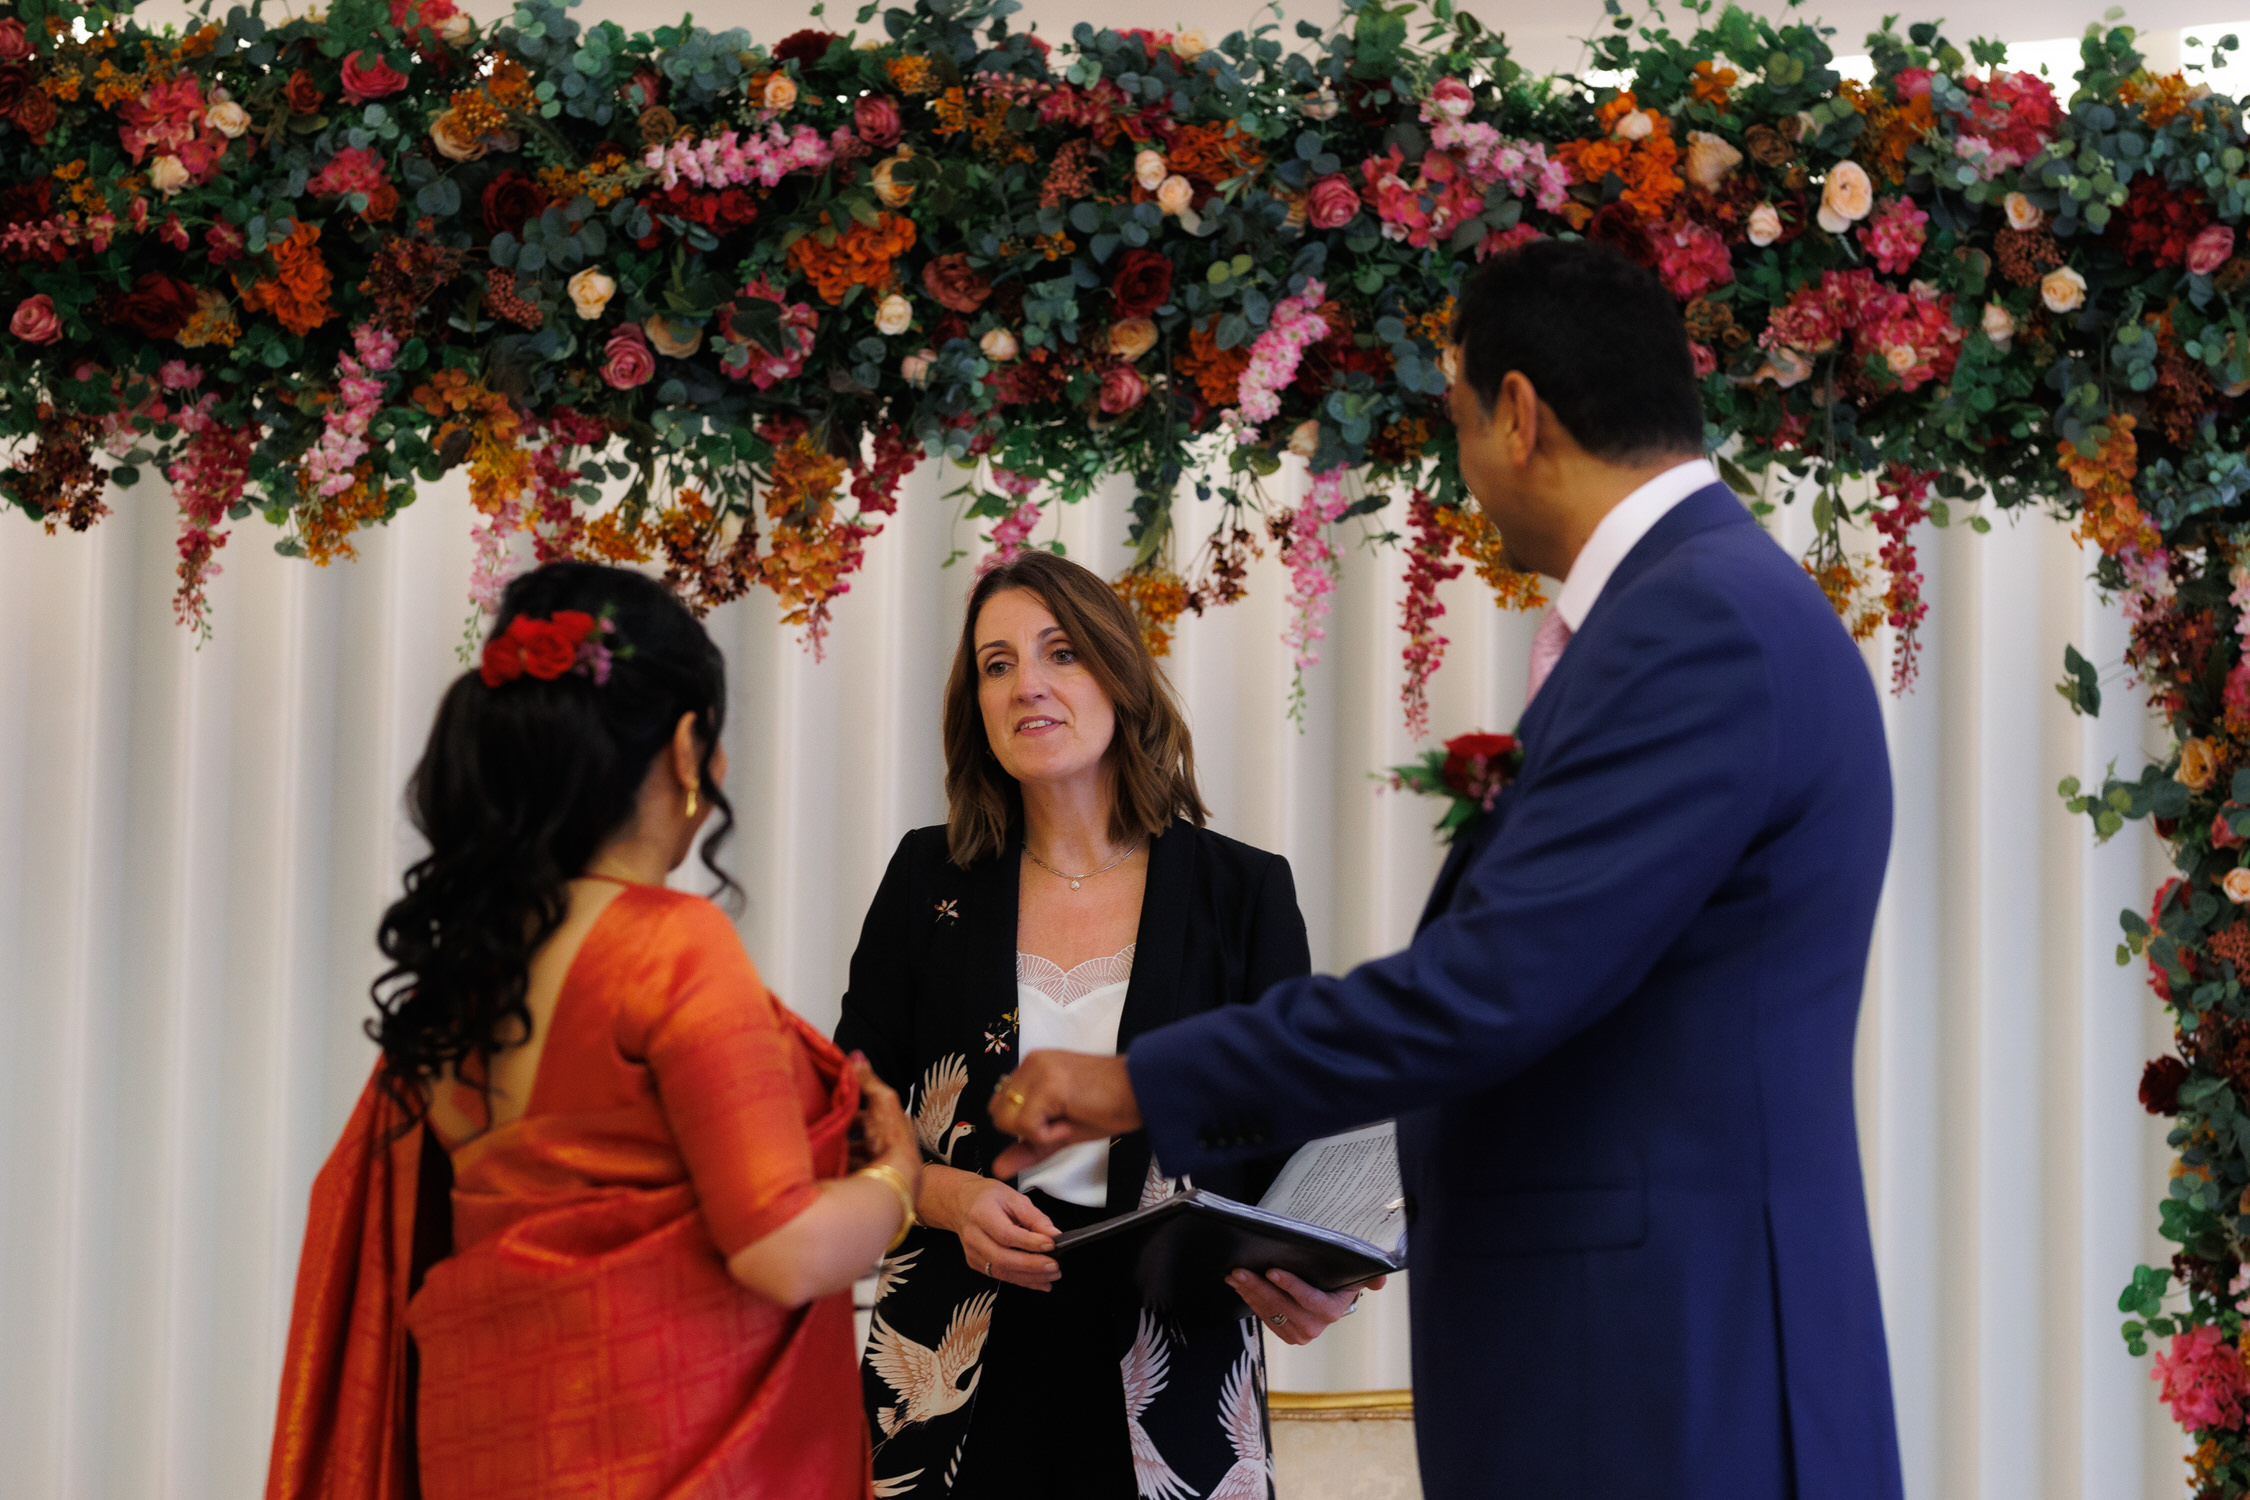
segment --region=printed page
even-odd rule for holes
[[[1386,1250],[1395,1250],[1404,1235],[1405,1218],[1393,1123],[1387,1122],[1309,1142],[1295,1153],[1258,1206],[1264,1210],[1355,1237]]]

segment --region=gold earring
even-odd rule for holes
[[[696,816],[699,808],[698,789],[691,785],[687,790],[685,810],[685,816],[691,820]]]

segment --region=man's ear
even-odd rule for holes
[[[1504,376],[1494,404],[1493,420],[1503,426],[1502,437],[1511,463],[1518,467],[1529,465],[1545,434],[1544,409],[1531,382],[1520,371],[1510,371]]]

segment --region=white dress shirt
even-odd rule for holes
[[[1629,494],[1603,517],[1577,556],[1557,596],[1554,608],[1572,632],[1578,631],[1615,570],[1636,545],[1673,507],[1698,490],[1722,481],[1713,463],[1699,457],[1664,471]]]

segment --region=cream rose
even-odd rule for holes
[[[1143,316],[1123,320],[1111,326],[1108,333],[1108,348],[1112,354],[1129,362],[1136,361],[1150,350],[1157,343],[1158,331],[1153,319]]]
[[[2216,777],[2219,761],[2217,749],[2208,739],[2196,737],[2185,740],[2181,745],[2180,766],[2175,779],[2192,791],[2202,791],[2208,788]]]
[[[671,358],[685,358],[693,355],[700,348],[703,338],[703,330],[696,326],[679,324],[660,315],[652,314],[643,321],[643,329],[650,343],[659,353]]]
[[[450,160],[462,162],[477,160],[483,157],[488,149],[485,141],[469,132],[460,119],[457,111],[449,109],[434,118],[429,127],[430,139],[439,153]]]
[[[156,157],[149,170],[150,185],[167,197],[174,195],[188,185],[191,179],[189,171],[178,156],[167,154]]]
[[[1207,50],[1209,45],[1207,38],[1199,29],[1190,29],[1176,34],[1172,43],[1172,50],[1181,60],[1191,61]]]
[[[1149,148],[1138,151],[1134,159],[1134,173],[1137,184],[1146,191],[1156,192],[1169,174],[1168,163],[1163,153]]]
[[[1789,388],[1809,378],[1813,370],[1810,359],[1794,349],[1778,348],[1769,352],[1753,376],[1753,381],[1771,380],[1780,388]]]
[[[1841,234],[1853,223],[1866,217],[1873,205],[1873,185],[1865,169],[1853,160],[1838,162],[1830,171],[1823,186],[1818,222],[1823,229],[1833,234]]]
[[[243,106],[232,100],[222,100],[213,104],[207,111],[205,117],[205,125],[228,139],[238,138],[248,131],[252,118]]]
[[[1305,419],[1293,430],[1287,444],[1289,452],[1300,457],[1311,458],[1317,450],[1319,439],[1319,422],[1314,419]]]
[[[926,348],[901,359],[901,375],[909,384],[918,388],[926,386],[930,378],[936,356],[933,350]]]
[[[468,15],[457,11],[438,24],[436,32],[441,41],[450,46],[459,46],[468,41],[473,34],[474,23]]]
[[[1722,138],[1709,132],[1697,130],[1689,132],[1684,171],[1689,180],[1706,191],[1715,192],[1727,177],[1743,160],[1742,152]]]
[[[1917,361],[1917,352],[1911,344],[1893,344],[1885,347],[1883,352],[1886,365],[1894,375],[1903,376],[1913,369]]]
[[[1172,174],[1164,178],[1156,191],[1156,201],[1161,211],[1169,215],[1180,215],[1192,208],[1194,188],[1185,176]]]
[[[1639,141],[1653,133],[1655,122],[1653,115],[1647,111],[1633,111],[1622,115],[1613,127],[1613,134],[1616,138],[1628,141]]]
[[[996,363],[1007,363],[1017,358],[1019,351],[1017,341],[1012,333],[1004,328],[995,328],[983,335],[979,342],[980,349],[987,358]]]
[[[875,324],[878,332],[886,336],[894,336],[905,331],[910,326],[912,319],[912,305],[906,297],[894,292],[883,299],[876,311]]]
[[[1779,212],[1771,203],[1759,203],[1752,210],[1747,220],[1745,234],[1750,243],[1760,247],[1771,245],[1780,237],[1783,227]]]
[[[2227,872],[2222,882],[2222,889],[2228,900],[2237,905],[2250,905],[2250,870],[2239,866]]]
[[[597,267],[587,267],[569,278],[566,287],[579,319],[592,320],[600,317],[616,292],[616,282]]]
[[[796,102],[798,95],[798,85],[786,72],[775,72],[767,81],[763,92],[762,101],[764,109],[779,113],[787,110]]]
[[[2074,310],[2084,304],[2087,286],[2084,276],[2072,267],[2064,266],[2048,272],[2039,283],[2043,303],[2051,312],[2066,313]]]
[[[894,208],[905,206],[914,196],[917,187],[913,183],[896,181],[893,175],[898,164],[913,156],[912,148],[902,145],[896,155],[878,162],[872,170],[873,183],[878,197],[886,206]]]
[[[2017,328],[2016,320],[2008,308],[1996,301],[1987,303],[1983,311],[1981,323],[1982,331],[1991,342],[2002,349],[2010,347]]]
[[[2004,197],[2003,206],[2009,227],[2020,232],[2036,229],[2044,222],[2045,214],[2021,192],[2010,192]]]

